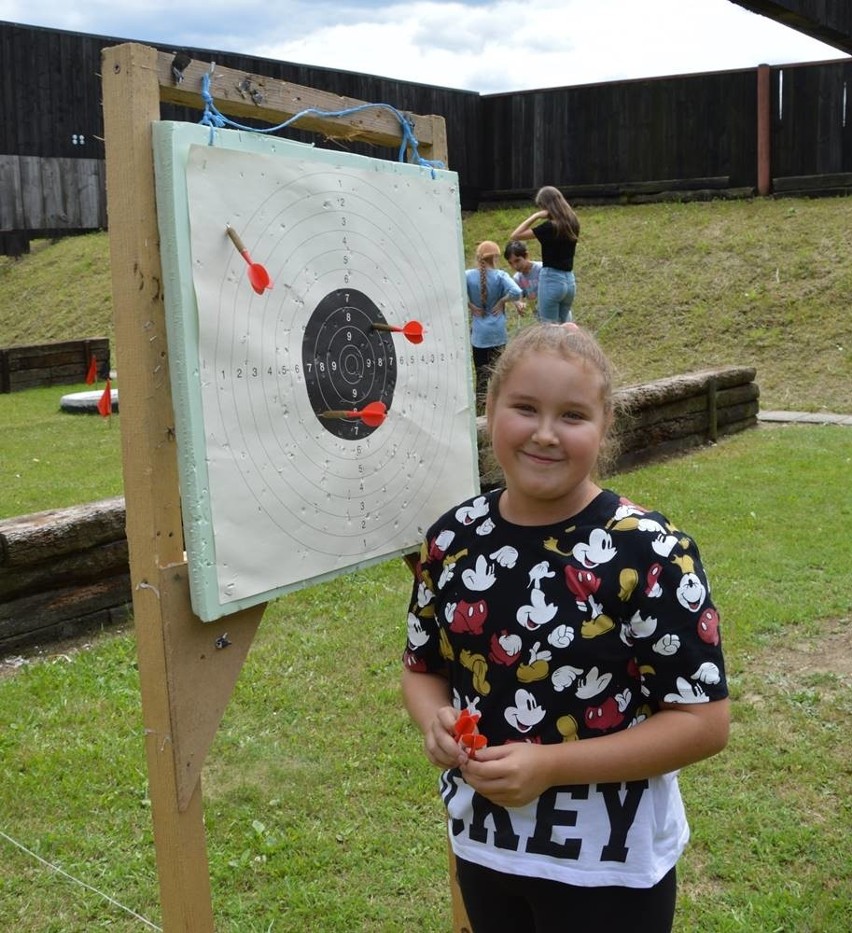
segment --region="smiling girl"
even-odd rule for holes
[[[675,867],[690,835],[676,779],[678,769],[719,752],[727,742],[729,712],[717,614],[695,541],[661,515],[600,486],[595,477],[613,422],[612,376],[608,361],[593,337],[575,325],[541,324],[522,331],[504,349],[489,383],[486,414],[493,451],[506,485],[458,505],[429,528],[422,548],[410,604],[402,686],[406,709],[423,734],[426,757],[442,770],[441,786],[461,892],[474,933],[629,929],[634,933],[666,933],[672,928],[676,894]]]

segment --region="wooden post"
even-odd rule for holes
[[[768,196],[772,191],[771,176],[771,129],[772,125],[771,102],[771,70],[769,65],[762,64],[757,67],[757,191],[760,196]]]
[[[183,544],[159,252],[150,125],[161,116],[154,50],[131,44],[103,50],[103,80],[108,206],[117,367],[121,375],[121,418],[126,518],[147,761],[164,930],[201,932],[214,930],[200,782],[182,809],[179,803],[173,722],[169,686],[171,673],[162,607],[161,568],[183,562]]]
[[[204,624],[192,613],[184,550],[155,195],[151,124],[160,119],[160,104],[166,100],[202,109],[200,74],[212,71],[207,63],[191,62],[176,85],[169,55],[132,43],[104,49],[102,64],[109,229],[117,364],[121,380],[121,416],[126,522],[148,772],[164,933],[212,933],[214,925],[200,781],[201,768],[264,610],[263,605],[232,614],[220,622]],[[216,68],[210,91],[219,112],[253,117],[274,123],[307,109],[345,110],[362,103],[295,85]],[[300,128],[397,147],[402,137],[397,120],[385,110],[370,110],[343,118],[315,116]],[[446,140],[443,117],[412,117],[422,157],[447,163]]]

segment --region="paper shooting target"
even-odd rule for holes
[[[375,323],[389,326],[383,315],[368,296],[355,289],[337,289],[322,299],[310,315],[302,343],[302,360],[310,403],[326,429],[334,434],[351,440],[368,435],[382,425],[373,423],[368,424],[357,418],[323,417],[325,412],[339,410],[344,406],[358,410],[368,404],[381,402],[388,411],[392,403],[396,381],[396,351],[389,333],[372,329]]]
[[[292,589],[417,549],[427,527],[442,512],[479,489],[457,176],[450,172],[332,152],[255,134],[217,129],[212,146],[208,127],[165,122],[154,124],[154,150],[169,351],[190,589],[194,612],[209,621]]]

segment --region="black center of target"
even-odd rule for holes
[[[373,329],[374,324],[387,326],[388,322],[373,301],[357,289],[340,288],[329,293],[317,304],[308,321],[302,343],[302,361],[309,399],[313,410],[323,427],[339,438],[351,440],[363,439],[377,429],[366,425],[360,418],[347,416],[347,412],[359,411],[372,402],[382,402],[390,410],[396,383],[397,369],[396,352],[393,335],[387,331]]]

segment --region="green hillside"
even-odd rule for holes
[[[846,198],[696,202],[578,208],[582,228],[575,269],[578,283],[574,318],[596,331],[618,366],[624,385],[718,365],[755,365],[763,408],[852,412],[852,316],[848,313],[852,286],[852,207]],[[109,335],[116,364],[113,330],[108,235],[100,233],[51,241],[34,241],[31,254],[16,260],[0,256],[0,346]],[[501,243],[532,207],[515,205],[474,213],[464,220],[465,248],[469,264],[477,241],[491,238]]]

